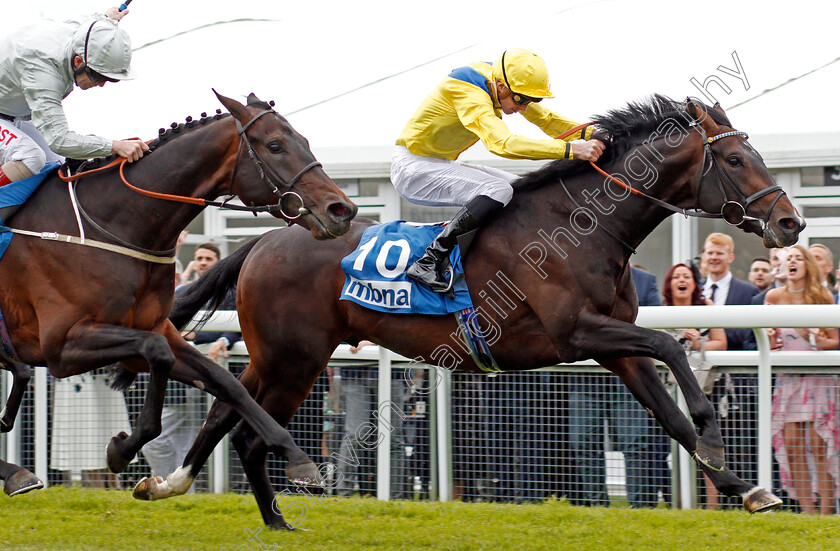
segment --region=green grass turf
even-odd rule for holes
[[[486,503],[386,502],[362,498],[341,499],[327,498],[316,504],[304,497],[282,499],[281,506],[291,513],[296,500],[305,505],[287,516],[287,520],[299,520],[299,529],[293,533],[266,531],[252,497],[235,495],[189,495],[154,503],[134,501],[127,491],[71,489],[57,487],[12,498],[0,496],[0,550],[126,550],[214,550],[242,551],[263,549],[290,550],[542,550],[654,550],[689,549],[693,551],[743,549],[820,551],[840,549],[840,516],[810,517],[789,513],[772,513],[752,516],[742,511],[719,511],[634,510],[626,508],[580,508],[558,501],[523,505]],[[256,538],[247,536],[262,528]]]

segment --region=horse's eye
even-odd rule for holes
[[[283,152],[283,150],[282,146],[279,142],[275,141],[268,143],[268,148],[271,153],[273,153],[278,154]]]
[[[741,161],[739,157],[735,155],[730,155],[726,160],[728,164],[734,167],[739,166],[741,165]]]

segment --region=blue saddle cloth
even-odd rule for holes
[[[50,163],[43,168],[39,173],[28,178],[13,182],[1,187],[0,188],[0,209],[22,205],[34,192],[43,181],[54,171],[61,165],[58,163]],[[2,258],[12,238],[13,234],[9,230],[4,220],[0,217],[0,259]]]
[[[339,299],[349,300],[368,308],[382,312],[416,314],[448,314],[473,307],[463,274],[460,250],[457,246],[449,257],[455,273],[454,300],[445,295],[436,293],[422,285],[416,284],[406,276],[405,269],[422,256],[426,248],[443,229],[441,225],[420,225],[399,221],[375,225],[366,229],[356,250],[341,260],[341,267],[347,276]]]

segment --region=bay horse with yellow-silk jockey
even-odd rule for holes
[[[630,256],[647,235],[673,212],[721,218],[744,231],[762,236],[766,247],[794,244],[805,223],[768,171],[759,153],[750,146],[745,133],[734,130],[723,110],[688,100],[684,103],[656,96],[594,119],[595,128],[608,147],[596,170],[582,161],[556,161],[516,181],[513,201],[477,233],[464,260],[464,273],[483,328],[496,337],[489,339],[491,352],[501,370],[524,370],[593,358],[620,378],[640,403],[652,413],[668,434],[693,455],[721,493],[742,496],[745,508],[753,512],[775,508],[781,502],[768,491],[743,481],[725,465],[724,444],[712,407],[699,388],[680,345],[666,333],[635,326],[638,304],[629,266]],[[300,229],[275,230],[249,243],[207,272],[191,291],[178,299],[170,320],[183,327],[208,300],[218,301],[235,284],[242,332],[252,361],[239,379],[265,410],[282,424],[287,425],[339,343],[370,340],[408,358],[450,369],[477,371],[477,364],[452,340],[459,330],[454,317],[382,313],[339,298],[346,277],[339,262],[356,248],[370,221],[356,221],[342,238],[316,244]],[[216,444],[239,420],[238,413],[217,400],[183,466],[166,479],[143,479],[135,489],[135,498],[158,499],[185,492]],[[232,436],[267,526],[289,528],[276,506],[265,467],[267,447],[247,424],[241,423]],[[687,400],[691,420],[678,409],[662,382],[651,358],[665,362],[675,376]],[[504,298],[492,289],[505,289]]]
[[[358,209],[323,171],[303,137],[268,104],[250,94],[247,105],[216,94],[229,113],[175,124],[150,143],[151,153],[135,163],[94,171],[75,181],[52,173],[6,223],[17,232],[0,263],[0,302],[13,352],[0,358],[0,365],[14,374],[13,388],[0,422],[3,432],[10,431],[29,377],[29,365],[46,365],[53,376],[63,378],[121,361],[131,372],[150,371],[150,385],[133,434],[114,436],[106,450],[109,469],[120,473],[143,445],[160,434],[160,415],[168,377],[204,389],[241,414],[277,453],[290,459],[293,479],[313,478],[312,461],[297,447],[287,432],[259,407],[232,375],[193,349],[166,318],[173,304],[175,247],[177,236],[208,205],[221,205],[211,200],[222,195],[237,195],[246,206],[230,205],[226,207],[265,212],[298,223],[312,240],[333,238],[346,232]],[[4,461],[0,466],[6,494],[13,495],[43,486],[30,471]]]

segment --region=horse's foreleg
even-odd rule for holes
[[[86,372],[94,368],[129,359],[144,358],[148,363],[150,370],[149,384],[143,406],[134,430],[129,436],[123,432],[113,438],[107,448],[107,463],[110,470],[115,473],[122,472],[145,444],[159,435],[161,431],[161,414],[167,381],[174,358],[167,341],[164,337],[156,333],[118,326],[80,322],[69,330],[58,354],[48,355],[48,363],[51,373],[59,378]]]
[[[635,357],[612,360],[602,360],[602,365],[620,377],[628,389],[641,404],[652,413],[663,429],[685,449],[692,453],[697,447],[698,437],[691,423],[679,409],[662,382],[652,360],[648,358]],[[719,491],[727,495],[740,495],[744,500],[744,506],[751,512],[763,511],[778,506],[781,502],[774,496],[764,490],[742,480],[726,467],[722,470],[712,469],[700,462],[701,467]]]
[[[0,367],[12,373],[13,378],[13,382],[11,391],[2,413],[0,413],[0,433],[5,433],[12,430],[24,395],[28,384],[31,378],[31,370],[30,366],[12,361],[2,360],[0,363]]]
[[[700,462],[716,470],[722,470],[725,466],[724,445],[721,433],[716,421],[713,407],[701,390],[689,366],[683,349],[672,337],[662,332],[640,327],[601,315],[584,313],[579,316],[579,324],[570,345],[586,357],[591,357],[601,361],[635,356],[653,358],[663,361],[672,371],[685,397],[692,420],[699,429],[700,436],[695,449],[690,450]]]
[[[319,485],[323,482],[316,465],[296,444],[287,430],[281,426],[263,409],[254,400],[232,374],[204,356],[178,336],[175,340],[169,339],[177,359],[170,375],[171,378],[202,389],[229,404],[238,415],[252,426],[271,452],[287,459],[289,463],[287,472],[294,483]]]

